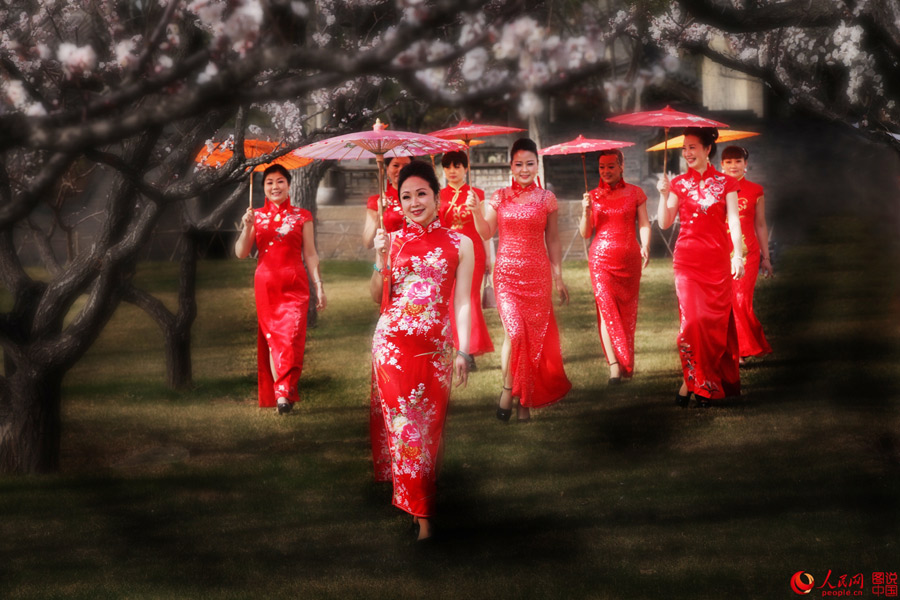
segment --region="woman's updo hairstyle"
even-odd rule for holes
[[[704,147],[710,147],[710,151],[708,157],[711,160],[716,155],[716,141],[719,135],[717,128],[711,127],[686,127],[683,133],[685,137],[690,135],[698,138]]]
[[[439,199],[440,193],[440,185],[436,175],[432,166],[424,161],[412,160],[409,164],[405,165],[401,170],[398,176],[398,180],[397,191],[401,190],[405,181],[411,177],[418,177],[426,181],[434,193],[436,198]]]
[[[510,161],[511,163],[515,154],[521,151],[526,151],[538,155],[538,149],[536,143],[529,138],[519,138],[513,145],[510,151]]]
[[[722,157],[721,155],[722,160],[731,159],[735,159],[739,160],[742,159],[746,161],[749,159],[749,151],[741,146],[733,145],[723,148]]]

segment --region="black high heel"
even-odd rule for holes
[[[709,398],[703,397],[695,394],[698,403],[698,407],[704,409],[710,408],[711,404],[711,399]]]
[[[691,392],[689,392],[683,396],[676,392],[675,403],[676,405],[682,408],[686,408],[689,404],[690,400]]]
[[[496,413],[496,418],[504,422],[508,422],[510,420],[512,413],[512,407],[505,409],[501,408],[499,404]],[[513,389],[502,385],[502,390],[511,392]],[[502,401],[502,391],[500,397]]]
[[[620,375],[615,377],[610,376],[608,380],[608,385],[616,385],[620,384],[622,380]],[[608,363],[608,366],[618,365],[619,363],[615,361],[611,363]]]

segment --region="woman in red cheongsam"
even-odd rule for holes
[[[545,406],[562,399],[572,387],[563,368],[559,335],[552,307],[552,293],[554,285],[562,302],[568,302],[568,291],[562,278],[556,198],[554,194],[537,186],[538,160],[536,143],[527,138],[521,138],[514,143],[510,153],[513,184],[494,193],[489,203],[477,202],[473,195],[468,198],[481,238],[490,239],[499,228],[499,242],[494,270],[494,281],[498,307],[505,334],[501,357],[503,378],[497,416],[501,421],[508,421],[511,415],[514,397],[519,397],[518,419],[526,422],[530,417],[530,408]]]
[[[326,301],[319,268],[319,260],[315,247],[312,215],[309,211],[291,205],[289,197],[290,173],[282,165],[272,165],[263,172],[263,182],[266,198],[265,207],[258,209],[248,208],[242,219],[242,231],[235,245],[235,253],[240,258],[247,258],[255,241],[258,251],[258,262],[253,283],[258,317],[258,388],[260,407],[276,407],[279,414],[290,412],[292,405],[299,400],[298,383],[302,371],[309,297],[309,283],[303,260],[316,287],[317,309],[325,309]]]
[[[458,385],[465,384],[472,358],[469,353],[469,289],[473,267],[473,247],[470,238],[441,226],[438,216],[439,185],[431,165],[416,161],[405,167],[399,175],[400,198],[407,225],[399,231],[389,234],[379,228],[373,241],[376,251],[375,269],[370,284],[372,299],[383,304],[373,340],[373,363],[387,437],[393,488],[393,504],[412,515],[419,528],[418,540],[430,538],[435,507],[436,481],[441,452],[443,430],[454,370]],[[456,315],[459,351],[454,351],[450,322],[451,302]],[[389,286],[387,297],[383,295],[385,284]]]
[[[587,240],[594,234],[589,254],[589,265],[597,312],[601,342],[610,369],[609,384],[619,383],[622,377],[631,378],[634,368],[634,344],[641,271],[649,262],[650,225],[646,205],[646,196],[640,187],[623,181],[624,156],[620,150],[601,151],[599,158],[600,186],[583,196],[583,211],[579,226],[581,235]],[[641,245],[638,246],[635,236],[635,221],[639,226]]]
[[[410,157],[403,157],[385,158],[385,174],[386,178],[385,203],[383,213],[383,219],[385,228],[388,233],[401,229],[405,222],[400,204],[396,185],[398,176],[401,169],[411,161]],[[372,249],[376,229],[379,227],[378,216],[378,206],[379,194],[374,194],[367,199],[367,208],[363,234],[363,241],[366,248]]]
[[[471,288],[470,308],[471,314],[470,355],[477,356],[494,350],[481,307],[481,287],[486,269],[486,255],[484,243],[475,226],[472,214],[467,205],[468,196],[471,190],[481,202],[485,199],[483,190],[471,187],[465,182],[468,169],[468,160],[464,151],[456,151],[443,154],[441,162],[448,186],[442,189],[440,195],[440,218],[443,226],[466,235],[473,242],[475,263]],[[451,328],[455,332],[454,314],[451,310]]]
[[[745,267],[745,277],[733,282],[734,311],[737,330],[741,363],[747,358],[764,356],[772,351],[765,337],[762,327],[753,310],[753,301],[755,285],[760,270],[766,278],[773,274],[768,245],[768,228],[766,223],[763,187],[747,180],[745,175],[749,153],[745,148],[738,146],[728,146],[723,150],[721,163],[723,172],[739,181],[739,210],[743,240]]]
[[[381,404],[375,382],[375,375],[373,371],[370,382],[370,414],[369,425],[375,481],[391,481],[390,457],[387,451],[387,434],[381,412]],[[383,216],[384,227],[388,234],[402,229],[406,222],[399,199],[397,181],[401,169],[411,161],[410,157],[385,158],[386,189]],[[380,195],[376,194],[368,197],[366,216],[363,235],[363,240],[365,248],[372,248],[376,231],[379,227],[378,216],[378,203]]]
[[[664,230],[672,225],[677,214],[681,223],[673,257],[673,264],[680,316],[678,347],[683,373],[683,382],[676,396],[678,406],[687,406],[691,393],[695,395],[700,407],[708,407],[711,400],[740,395],[737,336],[732,307],[732,280],[743,276],[738,208],[738,181],[715,170],[709,161],[715,150],[716,128],[688,127],[684,133],[683,155],[689,171],[669,181],[666,176],[661,177],[658,187],[661,194],[658,211],[659,226]]]

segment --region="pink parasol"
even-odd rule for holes
[[[415,156],[456,150],[459,146],[457,143],[423,134],[401,131],[392,131],[387,129],[387,125],[377,119],[372,130],[353,133],[322,140],[294,150],[294,154],[300,157],[328,160],[358,160],[375,158],[379,171],[379,192],[381,196],[378,206],[379,225],[383,228],[384,176],[384,157]]]
[[[557,155],[580,154],[582,159],[585,188],[585,192],[589,192],[586,174],[585,153],[594,152],[605,150],[622,148],[635,145],[634,143],[611,140],[586,138],[581,134],[573,140],[547,147],[539,151],[539,154],[544,156]]]
[[[631,125],[663,127],[665,131],[664,149],[668,149],[668,132],[670,127],[704,127],[727,128],[728,125],[714,120],[684,112],[676,111],[667,105],[664,109],[660,110],[631,113],[606,119],[615,123]],[[667,154],[664,154],[664,173],[667,167]]]

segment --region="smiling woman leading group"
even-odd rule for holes
[[[372,441],[377,480],[393,481],[393,504],[412,515],[419,540],[431,539],[444,427],[452,382],[465,386],[476,355],[494,350],[481,313],[479,289],[486,268],[483,242],[498,234],[499,243],[493,277],[504,338],[501,354],[501,392],[495,416],[506,422],[517,406],[517,422],[529,421],[531,409],[554,404],[573,387],[565,373],[552,299],[554,290],[563,304],[570,298],[563,278],[556,196],[537,185],[538,151],[532,139],[516,140],[510,152],[511,185],[496,191],[487,203],[482,192],[465,184],[468,162],[464,153],[449,153],[443,162],[449,186],[443,192],[431,164],[397,158],[388,167],[389,190],[383,229],[376,223],[377,195],[369,206],[364,241],[376,251],[369,293],[382,306],[372,345]],[[678,216],[681,224],[673,260],[681,326],[676,344],[682,364],[682,383],[675,402],[686,407],[693,393],[700,407],[740,393],[739,360],[746,350],[739,348],[733,305],[739,289],[752,300],[752,287],[736,286],[752,258],[743,255],[738,194],[753,195],[761,212],[761,191],[715,170],[709,161],[715,154],[716,129],[687,128],[682,152],[689,171],[671,180],[660,179],[659,226],[668,229]],[[308,212],[286,203],[290,174],[274,166],[264,173],[265,207],[247,211],[235,250],[239,257],[248,256],[254,241],[260,253],[255,286],[259,323],[259,405],[276,407],[284,414],[297,399],[309,294],[301,255],[317,288],[318,307],[326,304]],[[649,259],[650,229],[643,190],[622,180],[624,160],[620,151],[600,153],[598,188],[584,195],[579,231],[592,241],[589,264],[602,349],[610,368],[611,385],[634,374],[634,344],[640,276]],[[722,161],[735,174],[744,172],[728,162],[740,154],[746,169],[746,151],[731,147]],[[753,216],[754,230],[766,242],[765,218]],[[748,345],[747,356],[769,352],[767,343],[762,351]],[[763,334],[754,315],[749,330]],[[772,272],[765,247],[763,269]]]

